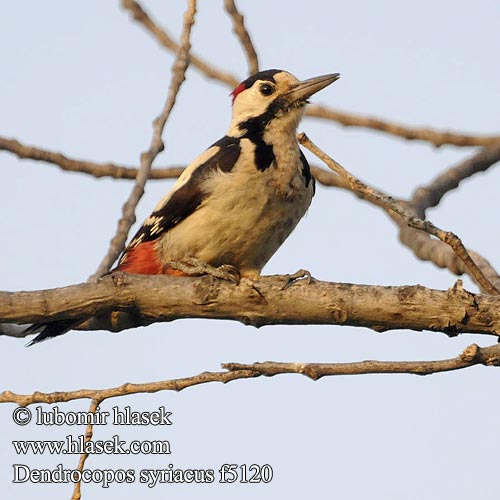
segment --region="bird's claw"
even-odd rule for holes
[[[295,284],[300,283],[307,285],[311,284],[314,280],[310,272],[306,270],[301,269],[294,273],[287,276],[287,281],[281,290],[285,290]]]
[[[234,284],[239,284],[240,280],[240,273],[236,267],[229,265],[224,265],[217,267],[212,266],[204,262],[191,258],[184,261],[173,261],[169,263],[169,267],[181,271],[190,276],[198,276],[207,275],[230,282]]]

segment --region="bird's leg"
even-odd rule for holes
[[[300,283],[307,285],[311,284],[314,280],[310,272],[306,270],[301,269],[296,272],[287,276],[287,281],[281,290],[285,290],[295,284]]]
[[[225,280],[235,284],[238,284],[240,280],[240,273],[233,265],[224,265],[217,267],[212,266],[199,260],[191,258],[181,261],[172,261],[167,264],[169,268],[178,270],[190,276],[196,276],[209,275],[219,279]]]

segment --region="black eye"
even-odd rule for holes
[[[274,93],[275,90],[273,86],[269,84],[262,84],[259,89],[261,94],[265,96],[268,96]]]

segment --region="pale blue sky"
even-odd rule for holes
[[[272,464],[275,478],[269,485],[159,485],[150,490],[144,485],[83,485],[83,498],[159,499],[167,496],[227,499],[326,496],[345,499],[497,499],[496,459],[500,441],[497,395],[500,371],[478,367],[464,371],[425,377],[390,375],[326,378],[314,383],[297,375],[200,386],[175,394],[168,392],[105,401],[103,410],[130,405],[135,410],[153,410],[163,405],[172,413],[173,427],[96,428],[94,438],[170,439],[172,456],[95,456],[88,459],[87,468],[164,468],[169,463],[185,468],[219,468],[222,463]],[[346,2],[296,1],[254,2],[239,0],[264,68],[281,67],[303,78],[339,71],[342,79],[314,98],[314,102],[411,124],[481,133],[498,133],[500,109],[498,63],[500,6],[497,1]],[[80,158],[135,164],[150,140],[152,119],[158,114],[166,94],[172,58],[114,2],[9,2],[3,5],[0,26],[2,53],[0,88],[0,134]],[[220,362],[287,361],[352,361],[366,359],[437,359],[455,356],[472,341],[485,346],[489,339],[471,335],[450,339],[440,334],[397,331],[383,334],[363,329],[312,326],[251,328],[232,322],[186,320],[118,333],[74,333],[26,350],[23,340],[0,338],[3,359],[0,368],[2,388],[24,393],[90,388],[174,378],[219,369]],[[96,179],[2,154],[0,288],[6,290],[39,289],[81,282],[94,271],[106,250],[131,183]],[[419,261],[398,243],[394,226],[382,212],[345,193],[320,187],[307,217],[266,267],[266,273],[288,273],[304,267],[323,280],[377,284],[417,284],[446,290],[456,280],[451,274]],[[304,120],[303,127],[314,140],[360,178],[396,196],[404,196],[474,150],[407,142],[370,131],[343,128],[335,124]],[[230,117],[229,89],[190,70],[165,133],[166,149],[156,164],[185,164],[225,133]],[[464,241],[499,267],[500,234],[496,226],[499,174],[494,168],[468,181],[428,215],[436,223],[459,234]],[[71,497],[72,485],[12,485],[12,463],[22,463],[34,467],[76,467],[78,456],[16,456],[11,443],[13,439],[61,439],[84,431],[72,427],[18,427],[11,420],[14,405],[1,405],[0,492],[10,500],[34,497],[52,500]],[[192,39],[195,52],[244,78],[247,66],[219,2],[201,2]],[[174,34],[180,34],[184,2],[147,1],[143,5]],[[171,182],[151,181],[137,211],[139,221],[146,217]],[[88,408],[87,400],[58,406],[80,412]]]

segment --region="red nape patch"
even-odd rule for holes
[[[244,83],[240,83],[231,93],[232,97],[232,102],[233,104],[236,98],[240,93],[246,89],[246,87]]]
[[[159,274],[163,274],[162,267],[157,257],[157,253],[155,247],[155,241],[147,241],[127,250],[125,259],[123,263],[119,265],[116,271],[120,271],[132,274],[146,274],[150,275]]]

